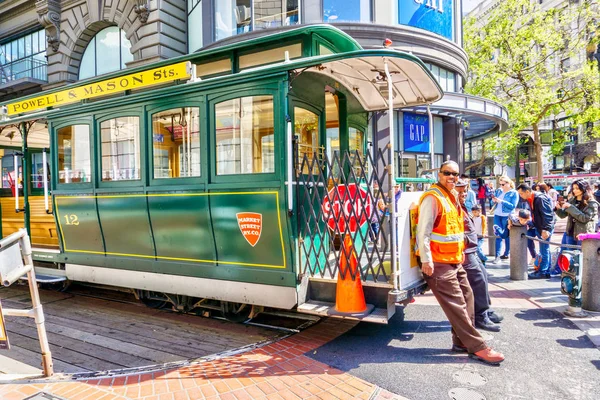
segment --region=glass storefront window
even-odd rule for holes
[[[68,183],[91,182],[90,136],[89,125],[73,125],[61,128],[57,130],[58,156],[58,183]]]
[[[452,92],[456,92],[455,81],[455,73],[451,71],[435,65],[428,63],[424,63],[431,72],[444,91]]]
[[[203,45],[203,32],[202,28],[203,24],[202,17],[202,4],[201,0],[187,0],[188,5],[187,9],[188,15],[187,21],[188,29],[188,45],[189,53],[199,50]]]
[[[273,96],[254,96],[232,99],[215,105],[216,149],[216,159],[217,175],[268,173],[272,173],[275,169],[274,148],[274,129]]]
[[[285,1],[261,0],[253,0],[254,30],[259,29],[264,29],[281,26],[298,24],[298,0]]]
[[[120,117],[114,119],[108,120],[101,123],[101,146],[102,168],[102,181],[140,180],[140,166],[139,117]]]
[[[47,81],[47,63],[45,55],[46,47],[46,41],[45,30],[41,30],[29,34],[9,42],[0,44],[0,67],[2,71],[0,74],[0,84],[19,79],[26,78],[32,78],[44,81]]]
[[[329,23],[342,22],[371,22],[371,0],[323,0],[323,22]]]
[[[133,60],[133,55],[130,50],[132,45],[125,35],[125,31],[116,26],[112,26],[104,29],[97,33],[90,41],[83,54],[79,69],[79,80],[84,79],[110,72],[117,71],[126,68],[126,63]]]
[[[153,139],[154,178],[196,177],[201,176],[200,165],[200,142],[199,119],[199,108],[184,107],[160,112],[152,115]]]
[[[298,0],[220,0],[214,2],[215,16],[215,40],[223,39],[234,35],[248,32],[252,30],[265,29],[282,26],[299,24],[299,13]]]

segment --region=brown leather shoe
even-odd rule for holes
[[[503,354],[492,349],[488,347],[488,348],[479,351],[475,353],[469,353],[469,357],[483,362],[492,365],[499,365],[505,359]]]

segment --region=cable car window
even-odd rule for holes
[[[195,67],[196,69],[196,76],[203,78],[210,77],[220,75],[230,74],[232,70],[231,62],[230,58],[220,60],[206,63],[197,64]]]
[[[287,51],[290,59],[294,59],[302,57],[302,45],[299,43],[295,43],[290,45],[262,51],[247,54],[239,56],[238,65],[240,70],[261,65],[269,64],[284,61],[285,59],[285,52]]]
[[[324,148],[320,146],[319,135],[319,118],[317,114],[299,107],[294,107],[294,122],[295,134],[298,138],[298,166],[303,165],[303,174],[308,174],[311,167],[315,168],[314,174],[319,174],[318,163],[313,163],[314,158],[321,160],[323,157]]]
[[[273,96],[254,96],[234,99],[219,103],[215,107],[216,147],[216,163],[218,175],[265,173],[273,173],[275,164],[274,155],[274,129]]]
[[[60,128],[57,130],[58,154],[58,183],[69,183],[90,182],[91,178],[90,133],[88,125],[73,125]]]
[[[102,181],[140,180],[140,154],[139,131],[139,117],[121,117],[101,122],[101,145],[102,167]]]
[[[152,115],[153,140],[154,178],[158,179],[162,178],[195,177],[201,176],[200,163],[199,108],[183,107],[159,112]]]

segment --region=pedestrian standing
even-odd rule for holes
[[[477,200],[481,206],[482,211],[481,209],[483,215],[486,215],[486,202],[488,198],[488,189],[483,178],[478,178],[478,183]]]
[[[528,238],[527,241],[527,247],[530,254],[531,258],[529,265],[534,265],[537,257],[538,256],[536,248],[535,241]],[[529,214],[529,219],[531,215],[531,209],[530,205],[528,201],[523,199],[519,195],[519,201],[517,205],[517,209],[521,211],[527,211]],[[532,223],[526,225],[527,229],[526,235],[530,237],[535,237],[536,233],[535,228]]]
[[[502,259],[508,259],[510,250],[510,240],[507,228],[508,224],[508,218],[511,212],[516,208],[518,201],[518,195],[514,188],[514,182],[506,176],[502,176],[499,180],[500,188],[499,194],[493,198],[493,199],[496,204],[494,211],[494,224],[493,229],[496,236],[496,249],[494,263],[498,262]],[[504,250],[504,254],[500,256],[503,241],[505,245]]]
[[[558,192],[552,185],[548,183],[549,184],[545,184],[547,188],[547,193],[550,198],[551,198],[552,202],[552,207],[555,208],[558,200]]]
[[[536,232],[536,236],[546,242],[552,235],[555,223],[555,217],[551,205],[551,200],[547,194],[538,192],[534,192],[530,186],[526,184],[521,184],[517,189],[519,196],[523,199],[528,201],[532,211],[533,222]],[[529,274],[529,279],[545,279],[550,278],[550,248],[548,243],[540,242],[539,246],[541,258],[538,271]]]
[[[462,208],[463,216],[465,243],[464,258],[463,267],[467,274],[468,280],[473,292],[474,302],[474,315],[476,328],[496,332],[500,332],[500,326],[495,324],[490,318],[488,314],[491,313],[499,322],[502,318],[500,315],[490,311],[491,300],[489,295],[488,286],[488,275],[479,256],[477,255],[478,241],[474,219],[469,213],[466,207],[467,189],[468,182],[464,180],[459,180],[456,184],[456,189],[458,193],[459,202]]]
[[[595,199],[599,204],[600,202],[600,181],[596,181],[595,186],[595,190],[594,195]]]
[[[467,197],[466,200],[465,205],[468,211],[468,213],[471,213],[471,209],[472,209],[474,205],[478,204],[477,198],[477,194],[475,192],[471,187],[469,178],[466,174],[462,174],[461,179],[465,181],[467,183],[466,190]]]
[[[472,207],[471,212],[472,217],[475,225],[475,233],[476,231],[478,241],[477,252],[484,266],[487,261],[487,256],[485,256],[482,249],[484,238],[485,233],[487,232],[487,221],[486,217],[481,214],[481,207],[478,203]]]
[[[446,160],[440,167],[437,183],[424,193],[420,200],[417,233],[418,249],[424,278],[442,308],[452,327],[453,351],[469,353],[469,356],[487,363],[498,364],[504,360],[504,356],[488,347],[483,338],[474,325],[474,306],[473,293],[462,265],[464,245],[464,233],[461,209],[453,192],[459,173],[458,163]]]
[[[577,240],[578,235],[584,233],[595,233],[598,217],[598,210],[599,204],[595,199],[589,183],[584,180],[575,180],[571,186],[571,192],[573,196],[565,202],[564,198],[560,197],[557,203],[555,210],[556,215],[561,218],[567,218],[567,226],[562,239],[562,244],[572,245],[574,244],[581,245],[581,241]],[[561,251],[567,249],[561,247]]]

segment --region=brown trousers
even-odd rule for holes
[[[448,319],[452,327],[452,336],[453,344],[466,347],[469,353],[473,353],[485,349],[487,346],[481,335],[474,326],[474,302],[473,293],[468,281],[466,272],[461,264],[445,264],[435,262],[432,276],[423,275],[425,279]]]

